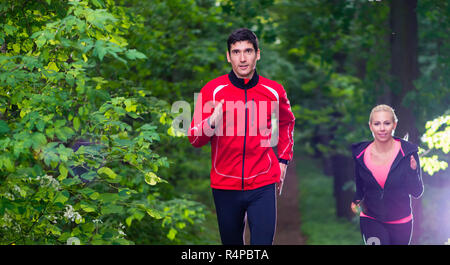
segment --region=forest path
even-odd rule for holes
[[[299,200],[299,190],[298,179],[296,169],[295,160],[292,160],[289,165],[286,174],[285,182],[283,186],[282,195],[277,197],[277,223],[273,245],[302,245],[306,244],[306,240],[305,236],[301,234],[300,228],[301,222],[300,223]],[[249,241],[250,233],[247,225],[246,224],[245,238],[246,244],[250,244]]]
[[[300,222],[299,199],[299,189],[298,180],[295,162],[294,158],[288,166],[281,196],[277,196],[277,224],[274,242],[275,245],[301,245],[306,244],[305,236],[301,234],[300,228],[301,222]]]

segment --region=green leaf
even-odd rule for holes
[[[91,181],[96,177],[99,175],[94,171],[89,171],[87,172],[82,174],[80,177],[85,180]]]
[[[63,180],[62,179],[61,183],[66,186],[71,186],[81,183],[81,180],[78,178],[67,178]]]
[[[73,124],[75,131],[78,131],[80,127],[80,121],[79,117],[74,117],[73,122]]]
[[[81,228],[84,232],[91,233],[95,230],[95,226],[94,224],[89,222],[89,223],[82,224],[81,227]]]
[[[8,133],[10,130],[10,129],[8,125],[4,120],[0,120],[0,134]]]
[[[102,175],[103,174],[112,179],[115,179],[117,175],[114,171],[107,167],[103,167],[101,168],[96,172],[100,175]]]
[[[93,200],[97,200],[99,198],[100,194],[97,192],[95,192],[91,194],[90,193],[89,198]]]
[[[101,201],[103,201],[105,203],[110,203],[116,201],[120,199],[118,194],[116,193],[101,193],[99,197]]]
[[[95,43],[95,47],[93,53],[95,55],[97,55],[100,60],[101,61],[102,61],[107,52],[107,47],[106,49],[105,42],[103,40],[99,40]]]
[[[64,205],[69,199],[70,195],[68,191],[64,190],[62,191],[57,193],[54,200],[55,203],[60,203]]]
[[[41,132],[43,132],[45,127],[45,122],[43,120],[39,120],[35,125],[37,129]]]
[[[17,28],[13,26],[6,24],[2,25],[4,26],[4,32],[8,35],[14,35],[14,34],[17,30]]]
[[[59,167],[59,171],[60,173],[61,179],[65,179],[67,177],[68,173],[68,169],[62,164],[61,163]]]
[[[87,202],[83,201],[80,204],[81,209],[85,211],[86,212],[94,212],[96,211],[96,207],[93,205]]]
[[[1,157],[2,163],[4,167],[5,167],[7,171],[12,172],[14,172],[14,168],[15,169],[13,161],[11,160],[9,156],[4,155],[4,156]]]
[[[131,50],[128,50],[125,54],[126,57],[131,60],[140,59],[147,59],[147,56],[144,54],[134,49],[129,49]]]
[[[32,140],[32,145],[33,149],[39,149],[43,146],[47,144],[47,140],[44,134],[36,132],[36,133],[33,134],[31,138]]]
[[[151,172],[147,172],[145,175],[145,182],[150,185],[152,185],[152,186],[157,184],[160,180],[160,179],[155,173]]]
[[[124,212],[124,210],[123,206],[112,204],[107,204],[107,205],[102,207],[101,213],[104,214],[112,214],[117,213],[115,214],[120,214]]]
[[[162,214],[158,211],[154,209],[148,208],[146,210],[147,214],[156,219],[160,219],[162,218]]]
[[[100,196],[100,194],[94,190],[90,188],[83,188],[85,189],[81,189],[79,192],[84,195],[88,197],[93,200],[97,200]]]
[[[124,103],[125,103],[127,113],[128,112],[136,112],[137,105],[132,103],[134,102],[130,99],[126,99]]]
[[[101,2],[100,2],[97,0],[92,0],[92,3],[98,8],[102,8],[103,7]]]
[[[186,227],[186,223],[182,222],[179,222],[175,225],[180,229],[182,229]]]
[[[170,240],[174,240],[177,233],[177,232],[178,231],[173,228],[171,228],[168,233],[167,236]]]

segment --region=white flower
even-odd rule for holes
[[[57,220],[59,219],[57,216],[53,215],[49,215],[48,214],[47,219],[54,224],[57,224]]]
[[[13,190],[19,193],[21,192],[21,188],[17,185],[14,185],[13,189],[15,189]]]
[[[40,183],[40,185],[45,186],[50,186],[58,190],[59,190],[60,186],[60,185],[59,181],[54,178],[52,178],[54,177],[49,175],[45,175],[40,178],[38,175],[38,179],[41,179]]]
[[[12,223],[12,219],[9,215],[9,214],[5,212],[3,216],[3,221],[4,223],[2,227],[5,228],[9,227],[11,224]]]
[[[77,222],[81,222],[82,221],[82,217],[81,216],[78,212],[74,211],[73,207],[70,205],[66,205],[66,212],[64,213],[64,217],[73,222],[73,221]]]
[[[14,195],[8,192],[4,193],[4,196],[8,199],[14,201],[12,200],[16,200],[15,199]]]
[[[123,236],[127,236],[126,235],[123,230],[124,228],[125,230],[125,225],[124,225],[121,223],[119,223],[119,226],[118,231],[119,235],[123,237]]]

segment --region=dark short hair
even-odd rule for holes
[[[258,39],[255,33],[254,33],[250,30],[246,28],[239,28],[241,29],[237,29],[230,34],[227,41],[228,48],[228,52],[230,52],[231,45],[237,42],[242,41],[248,41],[253,44],[253,46],[256,52],[258,49]]]

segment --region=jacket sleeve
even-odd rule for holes
[[[358,161],[357,163],[356,158],[354,158],[354,174],[356,189],[352,202],[358,204],[364,197],[363,183],[361,178],[359,174],[358,165]]]
[[[293,135],[295,124],[295,118],[292,112],[289,100],[288,100],[286,92],[282,86],[281,95],[279,101],[279,135],[278,144],[277,148],[280,160],[289,161],[293,158],[293,150],[294,142]]]
[[[408,168],[409,168],[408,173],[407,180],[408,178],[408,184],[409,192],[413,197],[417,198],[421,197],[422,193],[423,193],[424,187],[422,179],[422,175],[419,156],[418,156],[417,152],[413,154],[413,156],[417,163],[417,167],[414,171],[409,165]],[[410,163],[410,159],[407,159],[408,163]]]
[[[212,104],[208,97],[208,92],[207,94],[206,90],[204,86],[199,94],[196,102],[192,121],[190,127],[188,131],[188,138],[191,144],[195,147],[200,147],[208,143],[214,134],[214,129],[209,124],[208,118],[212,115],[212,109],[210,108],[208,104]],[[209,113],[205,111],[203,111],[208,109],[211,110]]]

